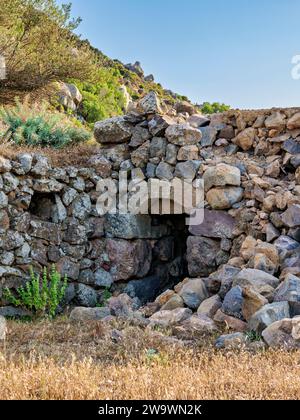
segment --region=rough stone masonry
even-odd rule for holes
[[[25,282],[31,265],[36,270],[54,263],[62,274],[67,274],[69,282],[65,303],[78,306],[70,317],[74,319],[96,319],[125,313],[137,316],[147,324],[172,327],[179,334],[189,331],[199,333],[216,332],[225,325],[235,332],[232,336],[220,337],[219,347],[246,340],[244,331],[254,331],[262,336],[267,344],[300,348],[300,194],[300,109],[278,109],[255,111],[232,111],[207,117],[194,112],[191,107],[181,107],[179,112],[161,103],[155,93],[151,92],[137,104],[132,104],[127,115],[95,123],[95,138],[101,145],[100,151],[90,158],[88,167],[53,167],[44,155],[22,154],[10,161],[0,156],[0,292],[5,286],[14,289]],[[203,180],[205,188],[205,220],[203,224],[186,228],[183,217],[172,215],[111,215],[100,217],[96,210],[97,193],[96,186],[100,179],[111,179],[117,182],[120,170],[127,172],[129,178],[137,184],[143,180],[155,178],[168,181],[175,179]],[[103,299],[103,292],[107,287],[114,293],[106,308],[95,308]],[[7,305],[2,298],[0,315],[19,315],[20,311]]]

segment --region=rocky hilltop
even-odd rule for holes
[[[71,313],[72,320],[103,319],[118,316],[133,320],[149,328],[157,326],[170,329],[173,335],[183,340],[207,334],[221,334],[227,327],[233,334],[221,335],[216,344],[219,348],[249,342],[251,337],[262,338],[259,345],[300,347],[300,130],[300,108],[251,111],[234,110],[208,117],[195,112],[188,104],[176,110],[161,103],[155,93],[151,92],[138,102],[130,105],[127,115],[95,123],[95,137],[102,147],[90,159],[88,167],[81,168],[69,167],[53,168],[45,156],[33,154],[20,154],[14,160],[0,159],[0,263],[1,287],[16,288],[21,284],[30,265],[36,268],[55,263],[61,272],[68,275],[69,284],[65,303],[76,307]],[[95,208],[99,193],[95,188],[100,179],[111,179],[117,184],[120,169],[137,185],[145,180],[156,179],[170,182],[175,179],[189,179],[196,188],[196,179],[205,182],[204,223],[190,227],[185,225],[185,210],[182,214],[110,215],[100,217]],[[18,315],[17,311],[2,300],[1,315]],[[114,296],[107,301],[103,297],[109,288]]]

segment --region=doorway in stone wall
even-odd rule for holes
[[[152,251],[152,258],[151,269],[146,277],[138,280],[130,280],[123,291],[133,297],[138,297],[142,304],[152,302],[163,292],[169,289],[172,289],[179,283],[188,276],[188,269],[186,256],[187,248],[187,241],[189,234],[188,226],[186,224],[186,215],[182,214],[178,215],[151,215],[152,227],[157,227],[161,230],[163,226],[164,235],[156,239],[151,239]]]

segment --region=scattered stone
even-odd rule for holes
[[[0,317],[10,318],[17,319],[32,317],[32,313],[29,311],[11,306],[3,306],[1,307],[0,308]]]
[[[292,319],[283,319],[269,325],[262,333],[263,338],[269,347],[274,348],[282,348],[286,350],[300,349],[300,333],[299,335],[300,327],[300,316]]]
[[[286,115],[280,112],[274,112],[276,113],[272,113],[265,121],[265,125],[269,130],[274,129],[279,131],[283,130],[286,126]]]
[[[282,214],[281,219],[283,223],[287,226],[291,228],[300,226],[300,205],[295,205],[292,205]]]
[[[70,320],[72,321],[81,322],[92,321],[96,321],[104,319],[110,316],[110,312],[109,308],[105,307],[101,308],[92,308],[80,307],[76,307],[71,311],[70,316]]]
[[[198,309],[200,305],[203,301],[209,297],[208,294],[205,284],[202,279],[190,279],[182,288],[180,292],[179,291],[179,295],[187,306],[192,309]]]
[[[178,338],[185,340],[193,340],[205,337],[206,336],[215,334],[219,331],[216,325],[213,320],[203,315],[194,315],[189,318],[185,320],[179,325],[175,326],[173,329],[173,334]]]
[[[253,146],[256,134],[256,130],[251,127],[244,130],[236,136],[233,140],[233,142],[237,145],[242,148],[243,151],[247,151],[251,149]]]
[[[270,325],[277,321],[290,317],[290,311],[288,302],[274,302],[276,303],[269,304],[264,306],[257,312],[253,315],[249,321],[249,329],[261,333]]]
[[[226,263],[228,259],[228,254],[224,253],[220,248],[220,242],[216,240],[210,238],[200,237],[195,237],[189,236],[187,242],[187,258],[189,274],[193,277],[198,277],[207,276],[215,271],[222,263]]]
[[[268,300],[263,296],[257,292],[254,288],[250,286],[247,286],[243,288],[243,299],[242,310],[243,318],[247,321],[249,321],[253,315],[257,312],[264,306],[268,304]]]
[[[184,302],[182,298],[178,294],[174,294],[161,308],[161,310],[171,310],[171,311],[178,308],[183,308],[184,306]]]
[[[153,328],[153,327],[158,326],[163,327],[165,328],[174,326],[179,324],[191,317],[192,313],[191,309],[185,308],[178,308],[171,311],[161,311],[157,312],[151,317],[150,318],[150,322],[149,326]]]
[[[221,299],[219,295],[216,295],[204,300],[200,305],[197,311],[198,315],[202,315],[207,317],[209,318],[213,318],[218,310],[222,307],[222,303]]]
[[[198,128],[206,126],[210,123],[210,119],[200,114],[194,114],[190,116],[187,121],[189,125],[190,125],[195,128]]]
[[[223,335],[218,338],[215,343],[215,347],[218,349],[226,349],[233,350],[241,348],[243,348],[248,342],[246,335],[242,333],[239,332],[231,334]]]
[[[94,308],[97,304],[97,294],[95,290],[91,287],[87,286],[83,284],[78,284],[77,289],[76,296],[76,300],[80,306],[91,308]]]
[[[300,278],[295,276],[291,274],[288,274],[283,282],[279,286],[276,290],[274,298],[274,302],[288,302],[290,307],[292,317],[293,316],[300,315]]]
[[[247,331],[248,327],[247,323],[243,322],[243,321],[225,314],[223,313],[221,309],[219,309],[214,317],[214,321],[222,327],[225,328],[223,327],[229,328],[229,329],[234,331],[243,332]]]
[[[243,297],[243,291],[241,287],[237,286],[235,286],[226,294],[222,307],[222,312],[226,314],[234,317],[239,319],[243,319],[243,314],[242,312],[244,300]]]
[[[199,159],[199,150],[198,146],[194,145],[190,145],[192,146],[183,146],[179,149],[177,159],[180,161],[186,161],[193,160],[195,161]]]
[[[237,274],[237,275],[233,280],[233,286],[241,286],[239,287],[251,286],[259,293],[260,293],[264,296],[269,293],[270,289],[275,289],[279,284],[279,279],[263,271],[254,269],[244,269]]]

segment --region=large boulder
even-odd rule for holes
[[[150,269],[152,258],[151,246],[149,242],[144,240],[138,240],[129,242],[121,239],[107,239],[106,244],[106,250],[111,270],[111,273],[114,281],[125,280],[136,277],[137,278],[141,278],[146,277]]]
[[[244,190],[240,187],[228,187],[224,188],[213,188],[208,191],[206,195],[206,199],[210,206],[215,210],[223,210],[232,208],[233,205],[240,202],[243,198]]]
[[[209,167],[205,172],[203,178],[205,191],[209,190],[213,187],[222,187],[227,185],[234,186],[240,186],[241,182],[241,174],[240,170],[236,167],[221,163],[213,167]]]
[[[211,238],[233,238],[233,232],[237,224],[236,219],[231,216],[226,212],[222,211],[216,211],[205,209],[204,212],[204,220],[202,224],[198,225],[193,225],[189,227],[189,230],[192,235],[199,236],[203,236]]]
[[[228,261],[229,255],[221,250],[219,241],[208,238],[202,237],[197,237],[189,236],[187,242],[187,257],[188,267],[189,273],[191,277],[207,276],[215,271],[219,265],[224,264]]]
[[[300,317],[296,317],[292,319],[283,319],[269,325],[262,333],[263,338],[269,347],[274,348],[281,348],[290,350],[293,349],[300,349]]]
[[[148,94],[138,102],[137,107],[138,112],[142,113],[143,114],[161,114],[162,112],[160,101],[157,94],[153,91],[152,91]]]
[[[165,135],[170,143],[180,146],[190,145],[194,145],[198,144],[201,140],[202,136],[201,132],[199,130],[192,127],[188,124],[174,124],[167,127]]]
[[[279,286],[276,290],[274,298],[274,301],[277,302],[287,301],[289,303],[292,316],[300,315],[300,278],[295,276],[291,274],[288,274],[283,282]]]
[[[256,331],[260,333],[270,325],[285,318],[290,318],[290,313],[289,306],[288,302],[274,302],[276,303],[269,304],[264,306],[257,312],[253,315],[249,321],[248,325],[250,330]]]
[[[271,129],[279,130],[279,131],[285,128],[286,124],[286,115],[278,111],[275,112],[270,115],[270,116],[266,118],[265,123],[266,128]]]
[[[272,275],[260,270],[252,269],[244,269],[237,274],[237,275],[233,280],[233,286],[239,286],[241,287],[250,286],[259,293],[266,297],[268,297],[270,293],[274,292],[274,290],[279,284],[279,279],[278,279]]]
[[[117,214],[108,214],[105,218],[104,229],[105,227],[106,236],[109,237],[123,239],[155,239],[159,238],[168,234],[168,228],[166,224],[155,226],[152,225],[152,220],[149,215]]]
[[[126,121],[124,117],[118,116],[119,117],[114,117],[103,121],[97,122],[94,129],[94,135],[97,142],[102,144],[117,143],[122,143],[126,142],[131,139],[132,133],[132,126]]]
[[[198,278],[200,279],[191,279],[185,283],[180,292],[179,293],[184,302],[189,308],[194,309],[198,309],[200,305],[203,301],[209,297],[205,284],[202,279]]]

